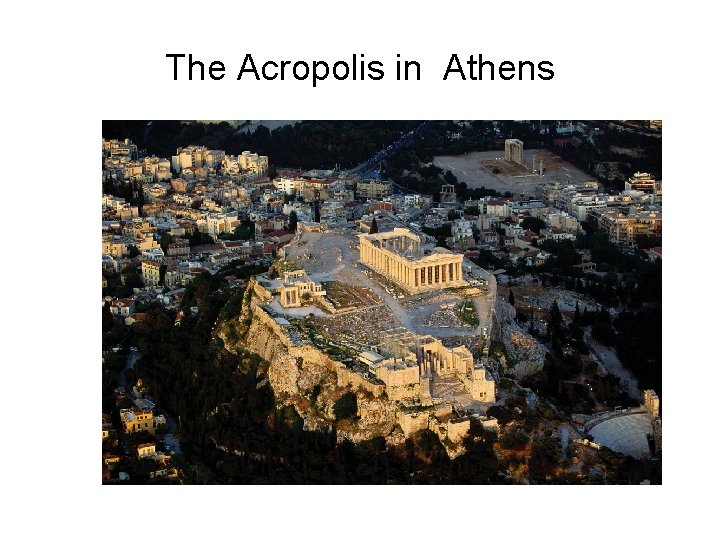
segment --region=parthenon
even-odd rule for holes
[[[424,253],[419,236],[404,228],[396,228],[390,232],[359,235],[360,262],[388,278],[411,294],[415,294],[425,291],[466,285],[462,273],[462,265],[463,255],[453,253],[443,248],[435,248],[427,254]]]

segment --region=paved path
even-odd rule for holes
[[[126,383],[126,371],[133,368],[140,355],[137,351],[133,351],[131,350],[127,357],[125,365],[119,374],[118,382],[118,386],[123,389],[125,389]]]
[[[624,367],[613,350],[606,346],[602,345],[592,338],[589,330],[586,330],[586,342],[590,350],[590,354],[593,359],[599,363],[609,372],[616,376],[620,379],[620,387],[632,398],[642,403],[643,397],[641,390],[639,389],[638,382],[634,375]]]

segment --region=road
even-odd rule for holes
[[[118,387],[125,389],[126,387],[126,371],[133,368],[136,362],[140,356],[139,352],[131,350],[127,357],[125,365],[119,374],[118,381]]]
[[[387,157],[391,155],[400,148],[407,146],[412,142],[414,138],[418,135],[429,125],[430,121],[426,121],[418,125],[415,129],[403,134],[398,140],[378,152],[367,160],[348,172],[363,175],[370,173],[374,173],[379,170],[382,161]]]

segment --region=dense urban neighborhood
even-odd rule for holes
[[[662,304],[662,122],[651,121],[103,121],[102,152],[102,483],[107,484],[357,484],[662,484]]]

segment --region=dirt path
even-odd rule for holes
[[[606,370],[619,378],[621,388],[632,398],[642,403],[643,397],[642,393],[639,387],[638,382],[634,375],[624,367],[613,350],[600,344],[592,338],[589,331],[586,331],[586,340],[592,357],[606,368]]]

